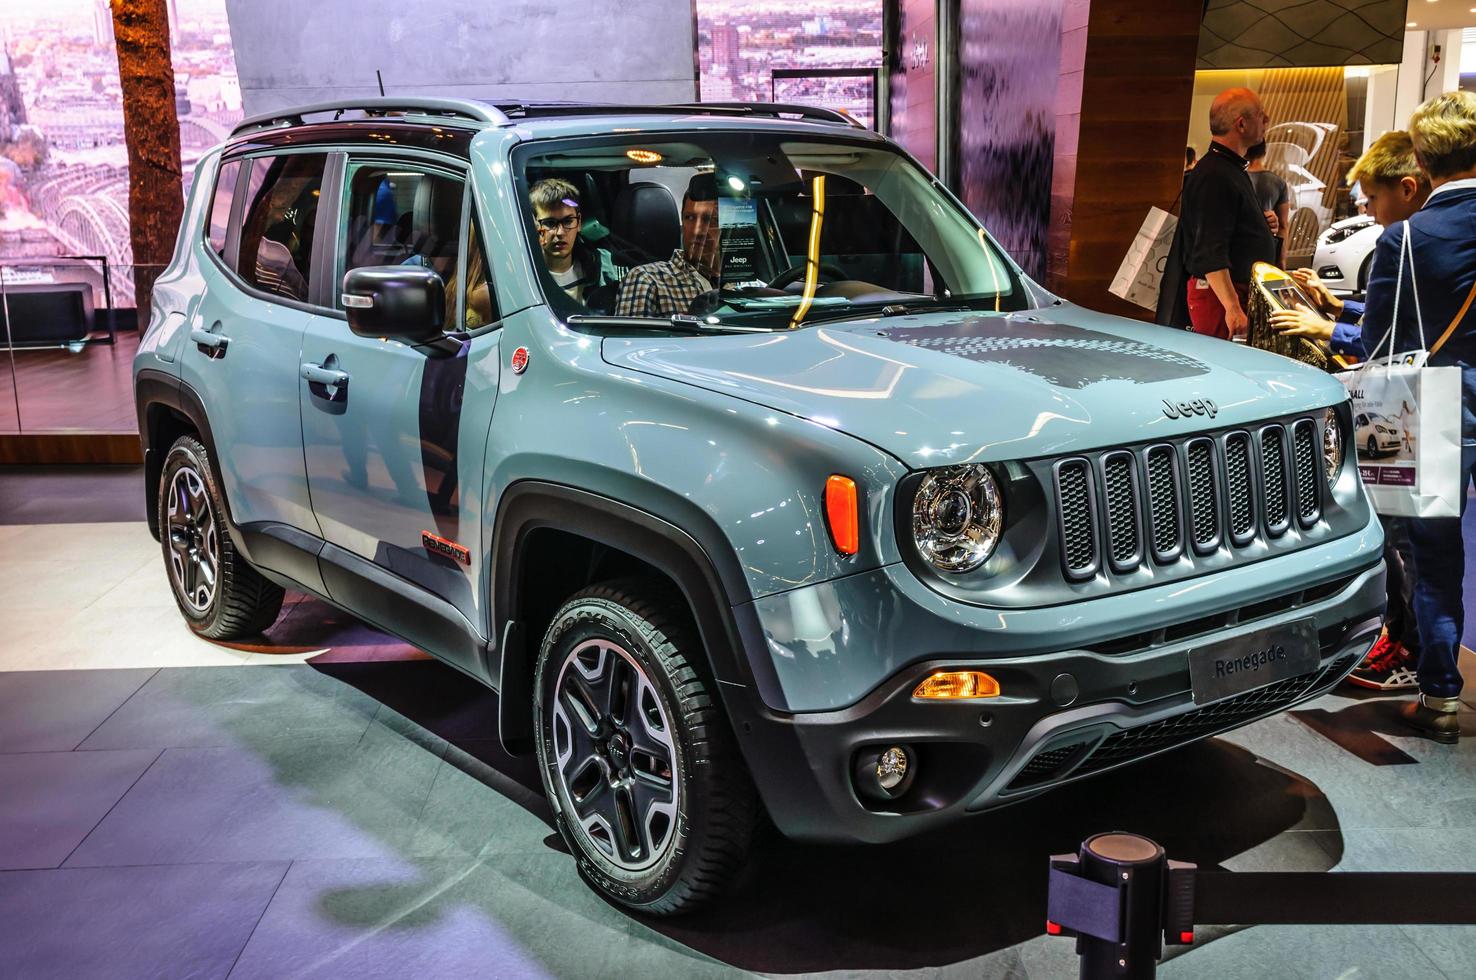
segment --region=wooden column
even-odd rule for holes
[[[1047,285],[1056,293],[1090,308],[1151,321],[1152,313],[1114,297],[1106,291],[1150,206],[1170,209],[1179,194],[1203,7],[1202,0],[1066,0],[1062,17],[1061,81],[1058,90],[1052,199],[1047,261]]]

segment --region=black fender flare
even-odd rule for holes
[[[725,702],[734,701],[732,688],[766,687],[777,681],[764,660],[751,661],[743,651],[763,647],[762,629],[751,606],[746,579],[732,551],[704,547],[691,533],[665,519],[625,503],[581,489],[539,480],[523,480],[510,485],[499,501],[494,533],[491,594],[492,636],[501,638],[496,672],[499,695],[499,735],[509,752],[528,752],[533,737],[531,711],[532,645],[540,638],[525,636],[518,619],[524,597],[521,593],[525,544],[530,534],[543,527],[570,532],[641,559],[667,576],[680,588],[694,619],[707,656],[707,665]],[[706,533],[723,540],[715,524]]]
[[[156,500],[165,457],[170,446],[156,444],[160,418],[158,410],[162,408],[186,420],[195,430],[209,454],[209,462],[216,485],[223,488],[225,484],[221,473],[216,446],[204,404],[193,388],[174,375],[153,369],[139,370],[135,382],[135,400],[139,431],[145,463],[145,477],[146,511],[150,530],[157,539],[159,533]],[[236,526],[230,511],[230,501],[226,499],[225,504],[231,528]]]

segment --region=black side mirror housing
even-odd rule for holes
[[[341,297],[350,329],[356,335],[374,338],[391,338],[416,347],[442,338],[445,318],[445,286],[440,276],[432,270],[415,266],[396,265],[363,267],[350,270],[344,276]]]

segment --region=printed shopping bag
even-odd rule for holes
[[[1461,401],[1461,370],[1457,367],[1430,367],[1425,364],[1451,334],[1460,316],[1428,351],[1424,350],[1424,334],[1406,221],[1395,294],[1393,324],[1362,367],[1336,375],[1351,392],[1353,416],[1353,445],[1362,477],[1378,514],[1421,518],[1460,516]],[[1415,353],[1396,357],[1398,312],[1407,264],[1421,347]],[[1382,358],[1378,355],[1387,343],[1388,351]]]
[[[1157,207],[1151,207],[1109,288],[1109,292],[1118,297],[1150,310],[1156,310],[1161,285],[1174,235],[1178,225],[1178,218],[1169,212]]]

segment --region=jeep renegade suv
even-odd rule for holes
[[[877,842],[897,839],[1259,719],[1332,688],[1376,639],[1385,598],[1380,534],[1347,448],[1354,431],[1344,388],[1327,376],[1273,354],[1077,309],[1031,282],[949,192],[896,146],[835,113],[789,106],[591,106],[382,99],[299,109],[247,121],[199,164],[173,262],[158,281],[134,373],[152,522],[181,614],[205,638],[243,637],[273,623],[287,587],[313,594],[421,647],[499,693],[499,733],[510,751],[535,753],[557,824],[588,881],[615,900],[651,913],[676,913],[712,895],[741,865],[760,814],[793,838]]]

